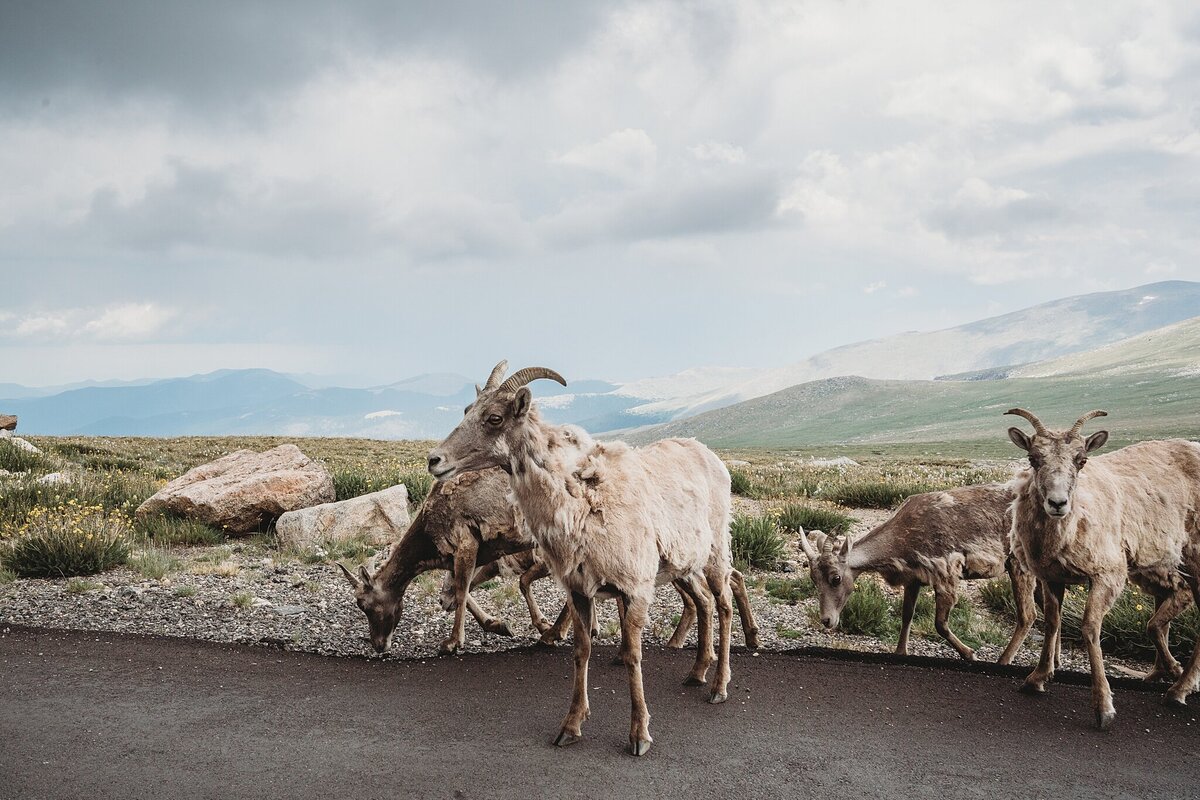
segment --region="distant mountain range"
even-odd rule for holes
[[[1146,386],[1187,395],[1197,376],[1190,359],[1200,348],[1189,325],[1169,327],[1200,315],[1200,283],[1174,281],[1068,298],[941,331],[905,334],[838,347],[789,366],[773,369],[706,367],[620,385],[598,380],[571,380],[568,389],[543,381],[532,386],[545,416],[554,421],[580,423],[594,432],[622,431],[640,440],[667,435],[695,435],[712,444],[786,446],[802,442],[869,436],[932,436],[934,420],[916,409],[901,412],[904,401],[952,414],[937,434],[967,435],[972,429],[971,405],[995,400],[999,382],[1016,397],[1027,379],[1042,387],[1057,381],[1087,381],[1112,402],[1149,402]],[[249,434],[437,438],[451,430],[474,397],[473,381],[457,374],[426,374],[371,388],[323,387],[315,376],[290,376],[266,370],[224,370],[209,374],[155,381],[94,383],[40,389],[0,383],[0,413],[18,413],[21,431],[32,434],[131,435],[151,436]],[[1155,407],[1169,412],[1170,400]],[[1129,382],[1140,373],[1143,383]]]

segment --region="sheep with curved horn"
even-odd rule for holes
[[[1100,641],[1101,623],[1129,580],[1156,598],[1156,610],[1147,626],[1157,647],[1155,667],[1147,678],[1176,677],[1165,698],[1168,704],[1182,706],[1200,679],[1200,644],[1183,670],[1169,652],[1167,635],[1170,621],[1200,595],[1200,444],[1180,439],[1141,442],[1093,459],[1088,455],[1106,444],[1108,433],[1102,430],[1083,438],[1079,433],[1088,420],[1107,415],[1102,411],[1090,411],[1064,431],[1050,431],[1030,412],[1016,407],[1005,413],[1025,418],[1036,428],[1033,437],[1015,426],[1007,432],[1012,442],[1028,454],[1029,467],[1015,480],[1011,542],[1014,557],[1042,583],[1046,630],[1040,662],[1024,683],[1023,692],[1042,693],[1053,676],[1061,624],[1061,607],[1066,585],[1089,584],[1082,629],[1091,665],[1093,703],[1099,728],[1109,729],[1116,715],[1105,672]]]
[[[833,537],[814,531],[815,546],[802,531],[799,542],[808,559],[811,578],[817,588],[821,622],[828,629],[835,629],[860,573],[876,572],[890,585],[903,587],[902,625],[896,653],[906,655],[910,629],[921,587],[931,586],[935,596],[935,628],[965,660],[975,661],[975,652],[954,634],[947,621],[957,601],[961,581],[1008,575],[1012,583],[1018,623],[998,663],[1009,664],[1027,636],[1035,618],[1034,578],[1017,566],[1009,554],[1010,508],[1014,495],[1010,484],[988,484],[920,494],[909,497],[891,517],[854,542],[847,536],[838,547]]]
[[[555,742],[559,747],[578,741],[588,712],[587,679],[592,638],[585,626],[597,597],[618,597],[625,605],[620,653],[627,666],[632,707],[628,750],[639,757],[650,749],[649,716],[642,685],[641,638],[657,581],[671,581],[696,604],[698,625],[697,657],[686,683],[703,684],[714,659],[718,666],[709,688],[709,702],[718,703],[727,700],[731,620],[730,481],[727,469],[712,451],[693,440],[671,439],[636,449],[619,442],[598,443],[583,456],[562,445],[556,427],[542,421],[526,384],[539,377],[566,383],[558,373],[544,368],[526,368],[477,398],[453,432],[428,455],[429,471],[444,480],[465,472],[497,466],[507,469],[514,498],[552,573],[568,593],[573,610],[575,679],[572,702]],[[712,604],[715,599],[720,622],[719,656],[713,652]]]

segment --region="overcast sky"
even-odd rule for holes
[[[252,365],[380,383],[431,370],[481,377],[501,357],[555,367],[571,376],[629,379],[703,365],[764,366],[789,363],[831,346],[906,330],[939,328],[1071,294],[1200,276],[1200,10],[1196,3],[892,2],[797,3],[371,2],[311,3],[23,2],[0,1],[0,382],[41,385],[85,379],[157,377]]]

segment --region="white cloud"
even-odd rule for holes
[[[626,181],[635,181],[646,177],[654,170],[658,155],[657,146],[643,129],[625,129],[612,132],[600,140],[575,146],[555,158],[557,163],[583,168]]]
[[[886,288],[888,283],[885,281],[875,281],[863,287],[862,291],[866,294],[873,294]]]
[[[83,327],[83,332],[101,341],[116,340],[138,340],[147,338],[158,332],[175,316],[175,312],[152,303],[120,305],[106,309],[98,317],[87,322]]]
[[[69,329],[67,315],[59,313],[48,313],[44,314],[26,316],[20,319],[13,332],[18,337],[31,337],[58,336],[66,333]]]
[[[689,147],[688,151],[697,159],[701,161],[713,161],[731,164],[740,164],[746,162],[746,154],[742,147],[723,142],[709,141]]]

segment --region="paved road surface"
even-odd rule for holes
[[[1057,685],[1049,697],[1031,698],[1016,693],[1017,680],[1008,675],[775,654],[735,654],[732,698],[724,706],[708,706],[703,689],[680,686],[690,660],[688,654],[650,649],[644,661],[655,745],[641,760],[623,754],[629,722],[624,668],[608,665],[611,648],[597,648],[592,668],[592,714],[582,742],[562,751],[549,745],[570,697],[570,651],[527,650],[417,662],[325,658],[266,649],[161,638],[12,629],[0,637],[0,798],[381,798],[606,798],[662,797],[981,798],[1197,797],[1200,792],[1200,712],[1175,713],[1159,705],[1159,693],[1117,688],[1118,723],[1108,735],[1094,730],[1086,687]]]

